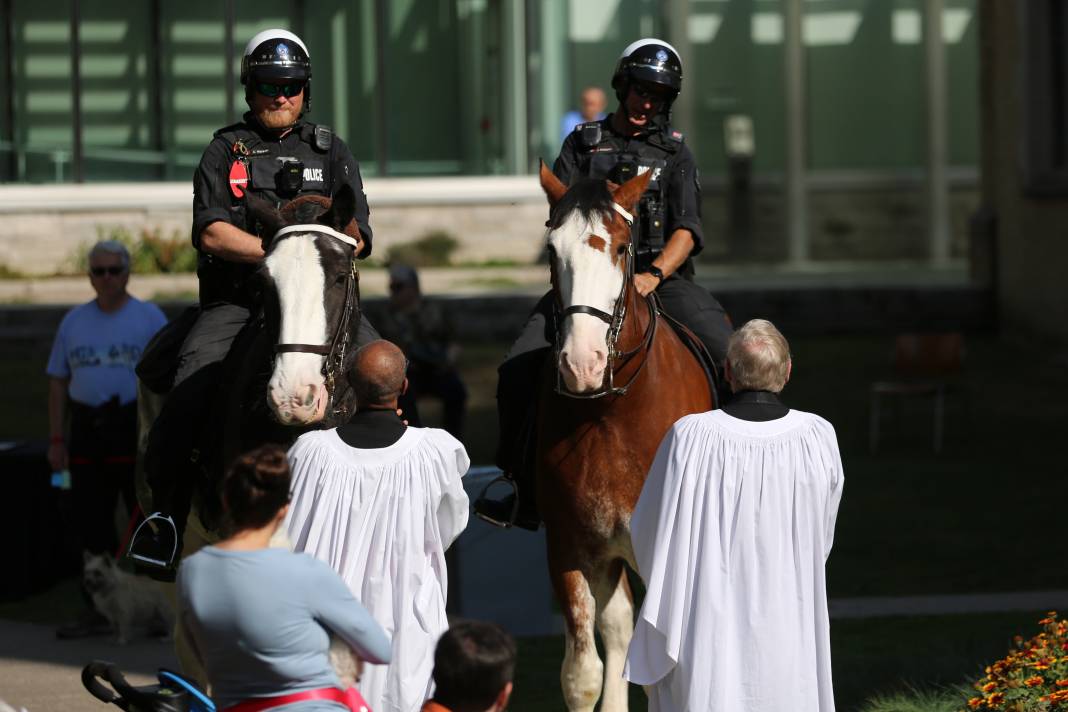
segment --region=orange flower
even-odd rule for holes
[[[1055,685],[1059,687],[1068,687],[1068,679],[1059,679],[1055,681]]]
[[[988,693],[992,691],[997,688],[997,683],[992,681],[983,685],[980,689],[983,693]]]
[[[982,698],[978,697],[973,697],[968,700],[968,706],[972,709],[978,709],[983,703]]]
[[[1044,681],[1042,677],[1037,675],[1029,678],[1024,681],[1024,684],[1028,687],[1035,687],[1041,685]]]
[[[1003,701],[1004,703],[1005,694],[1001,692],[996,692],[989,695],[986,699],[986,703],[990,706],[1000,705]]]

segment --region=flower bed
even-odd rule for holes
[[[1009,712],[1042,712],[1046,710],[1068,710],[1068,621],[1058,620],[1056,612],[1051,612],[1039,622],[1044,630],[1027,641],[1019,635],[1014,638],[1014,649],[1004,658],[985,668],[986,675],[973,685],[980,694],[969,699],[966,706],[970,710],[1003,710]]]

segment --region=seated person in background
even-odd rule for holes
[[[401,400],[401,406],[410,423],[421,426],[415,401],[426,394],[442,399],[444,429],[461,441],[467,393],[455,365],[459,349],[453,338],[453,329],[439,305],[424,299],[421,293],[418,275],[413,267],[398,264],[390,267],[389,299],[386,311],[379,324],[382,337],[398,345],[409,360],[408,373],[409,391]]]
[[[344,693],[328,658],[329,632],[344,640],[362,660],[378,664],[390,661],[390,640],[332,569],[312,557],[269,546],[269,541],[287,514],[291,477],[284,451],[276,446],[263,446],[238,458],[224,480],[221,492],[233,533],[219,543],[201,549],[184,561],[177,580],[179,600],[179,622],[205,670],[218,710],[246,701],[272,699],[273,705],[303,711],[343,709],[359,697],[351,690]]]
[[[471,464],[465,449],[454,437],[440,429],[407,427],[397,414],[398,398],[406,387],[404,355],[395,344],[379,339],[360,349],[346,375],[356,395],[357,410],[350,422],[332,430],[315,430],[300,436],[288,453],[293,472],[292,505],[284,526],[295,551],[305,551],[331,566],[392,639],[392,661],[388,668],[376,665],[365,668],[360,689],[374,712],[417,712],[431,692],[431,648],[449,625],[445,613],[448,585],[445,551],[468,525],[468,501],[461,479]]]
[[[438,642],[435,650],[433,678],[436,688],[434,696],[422,707],[422,712],[500,712],[506,709],[512,692],[517,647],[511,636],[496,624],[479,621],[460,621],[451,626]]]
[[[834,712],[825,572],[844,479],[835,433],[831,424],[817,415],[787,408],[778,398],[793,367],[788,343],[769,321],[757,319],[746,323],[728,339],[725,376],[735,396],[723,409],[686,416],[673,425],[660,445],[631,519],[631,537],[638,569],[648,586],[627,655],[624,678],[647,687],[650,712]]]

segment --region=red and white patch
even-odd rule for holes
[[[247,167],[244,161],[239,160],[235,160],[230,167],[229,176],[229,184],[231,193],[237,198],[243,198],[249,179]]]

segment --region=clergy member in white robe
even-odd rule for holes
[[[361,349],[348,376],[357,394],[358,410],[350,422],[334,430],[312,431],[301,436],[288,453],[293,475],[292,502],[284,526],[295,551],[307,552],[333,567],[392,640],[392,661],[388,666],[366,665],[358,687],[374,712],[417,712],[432,692],[433,653],[438,638],[449,628],[445,612],[447,585],[445,551],[467,526],[469,504],[461,480],[471,463],[462,444],[444,430],[407,427],[396,413],[396,400],[405,387],[405,356],[390,342],[375,341]]]
[[[624,675],[631,682],[649,686],[649,712],[834,712],[825,574],[844,477],[833,426],[817,415],[786,408],[777,397],[791,371],[788,344],[770,322],[754,319],[732,335],[728,348],[726,377],[735,395],[724,409],[682,418],[671,428],[659,448],[631,520],[631,534],[636,561],[648,589],[628,652]]]

